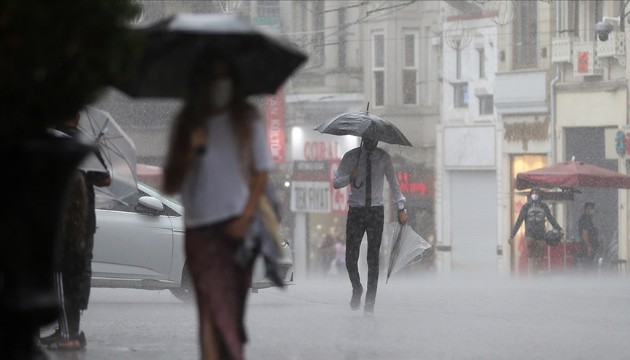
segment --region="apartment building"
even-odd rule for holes
[[[501,241],[499,224],[500,210],[497,206],[500,196],[498,179],[502,177],[501,154],[502,130],[494,107],[496,74],[498,69],[498,26],[493,20],[497,15],[496,11],[482,7],[477,2],[455,1],[443,1],[441,5],[442,30],[440,40],[442,56],[441,71],[442,97],[440,122],[437,126],[436,187],[436,223],[438,238],[438,262],[443,271],[476,271],[496,272],[501,263]]]

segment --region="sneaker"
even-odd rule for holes
[[[363,293],[363,287],[361,286],[357,288],[353,288],[351,301],[350,302],[350,306],[351,310],[355,311],[356,309],[357,311],[360,306],[362,293]]]
[[[50,335],[44,337],[40,337],[39,339],[39,343],[43,346],[47,346],[57,341],[61,338],[60,329],[56,328],[54,332]]]

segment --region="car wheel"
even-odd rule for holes
[[[170,289],[171,293],[178,299],[185,302],[192,302],[195,297],[193,284],[191,275],[189,270],[187,266],[184,266],[184,270],[183,268],[181,283],[179,288],[174,288]]]

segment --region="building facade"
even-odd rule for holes
[[[447,272],[452,270],[481,271],[496,272],[501,259],[496,252],[501,250],[499,221],[500,211],[496,205],[501,195],[499,191],[499,180],[502,176],[501,155],[502,132],[494,106],[498,40],[497,26],[491,19],[497,13],[479,6],[473,2],[444,1],[442,5],[442,25],[441,48],[442,53],[441,78],[442,87],[441,120],[437,127],[436,185],[436,223],[438,238],[438,260],[442,269]]]

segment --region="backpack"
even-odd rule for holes
[[[527,212],[525,222],[526,228],[526,232],[530,233],[533,237],[538,238],[543,238],[545,233],[545,219],[546,215],[543,207],[533,202]]]

